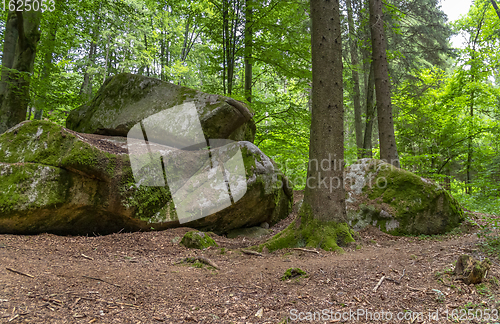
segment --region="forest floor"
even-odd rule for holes
[[[463,225],[457,234],[432,237],[392,237],[372,227],[362,231],[355,245],[346,248],[343,254],[318,250],[318,253],[289,249],[257,256],[241,253],[242,248],[254,245],[260,241],[240,238],[232,239],[213,235],[219,247],[202,251],[187,249],[177,243],[189,228],[180,228],[157,232],[125,233],[93,237],[66,237],[47,234],[31,236],[0,235],[0,323],[276,323],[296,322],[331,323],[339,322],[358,323],[378,322],[393,323],[480,323],[496,323],[500,306],[500,289],[496,278],[500,278],[499,259],[494,257],[485,284],[467,286],[450,275],[459,256],[465,253],[480,259],[485,258],[477,246],[477,227]],[[175,264],[178,260],[190,256],[203,256],[215,262],[219,270],[199,264]],[[281,281],[284,271],[295,266],[307,272],[308,276]],[[295,213],[272,229],[276,233],[292,221]],[[386,279],[374,290],[384,275]],[[481,215],[473,214],[479,221]]]

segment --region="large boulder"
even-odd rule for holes
[[[125,137],[116,137],[78,133],[46,121],[27,121],[17,125],[0,136],[0,233],[29,234],[48,232],[58,234],[107,234],[122,230],[129,231],[159,229],[180,226],[172,194],[168,186],[151,186],[141,185],[149,179],[138,179],[138,173],[134,172],[128,152],[138,143],[130,145]],[[233,199],[229,206],[205,217],[194,220],[181,225],[223,234],[232,229],[260,225],[263,221],[272,224],[289,215],[293,194],[286,184],[286,179],[273,162],[249,141],[232,142],[233,149],[239,149],[244,165],[244,184],[247,188],[243,195],[236,200],[237,188],[231,187]],[[173,164],[183,166],[175,176],[189,176],[199,182],[208,180],[197,177],[195,168],[212,171],[210,160],[193,166],[193,155],[178,150],[176,159],[165,159],[166,173]],[[193,201],[193,205],[201,204],[209,210],[217,197],[211,200],[210,191],[206,196]],[[213,192],[220,192],[219,188],[214,187]]]
[[[458,202],[444,189],[438,184],[408,171],[402,170],[380,160],[368,159],[362,159],[345,169],[345,186],[348,194],[347,205],[348,222],[356,229],[361,229],[369,225],[375,226],[387,233],[397,235],[418,235],[422,234],[429,235],[446,233],[459,225],[464,218],[462,209]]]
[[[249,141],[253,143],[256,127],[252,118],[253,112],[243,103],[227,97],[205,93],[145,76],[123,73],[107,79],[92,101],[72,111],[67,118],[66,127],[77,132],[113,136],[126,136],[132,127],[143,120],[162,111],[190,102],[195,104],[204,134],[207,139],[229,139],[237,141]]]

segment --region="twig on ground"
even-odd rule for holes
[[[70,307],[70,309],[73,309],[81,299],[79,296]]]
[[[19,318],[19,314],[16,314],[16,315],[9,319],[8,322],[10,322],[17,318],[18,316]]]
[[[247,250],[242,249],[242,251],[241,249],[242,253],[250,255],[263,256],[261,253],[255,251]]]
[[[404,268],[403,273],[399,279],[398,278],[399,283],[404,276],[405,274],[405,269]]]
[[[382,277],[377,284],[373,289],[373,292],[376,292],[381,285],[384,280],[387,277],[383,276]]]
[[[85,255],[86,254],[81,254],[81,256],[85,258],[91,260],[95,260],[93,258]]]
[[[292,250],[297,250],[307,252],[313,253],[320,254],[320,252],[315,250],[311,250],[302,248],[295,248]]]
[[[101,281],[114,286],[117,287],[121,287],[120,285],[112,283],[102,279],[88,276],[84,275],[82,277],[89,279],[95,280],[97,281]]]
[[[413,291],[417,291],[424,292],[427,290],[424,288],[422,289],[410,287],[411,286],[407,286],[408,288],[409,289]]]
[[[35,277],[29,274],[18,271],[11,268],[6,267],[6,270],[10,271],[17,274],[25,276],[32,278],[33,278]]]
[[[186,263],[193,263],[197,261],[204,263],[216,269],[220,269],[219,268],[214,262],[209,259],[202,256],[198,256],[194,257],[187,257],[176,262],[175,264]]]

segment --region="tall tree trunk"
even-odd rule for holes
[[[400,166],[395,138],[391,99],[389,74],[388,73],[388,65],[386,53],[387,44],[385,36],[383,17],[382,0],[370,0],[370,20],[372,44],[372,52],[374,68],[378,121],[380,148],[380,158],[397,167],[401,167]]]
[[[4,34],[4,41],[2,59],[2,69],[0,85],[0,103],[2,102],[6,92],[11,70],[13,67],[18,37],[17,18],[18,20],[16,13],[12,11],[9,11]]]
[[[17,24],[16,24],[18,36],[12,69],[8,74],[8,78],[1,82],[7,82],[2,98],[0,109],[0,133],[4,132],[11,127],[25,120],[30,97],[30,84],[36,52],[37,45],[40,38],[39,28],[41,16],[41,11],[29,11],[27,12],[17,11],[13,14],[17,15]],[[9,33],[9,41],[12,40]]]
[[[352,93],[352,98],[354,107],[355,125],[355,131],[356,143],[358,150],[358,157],[362,156],[363,142],[362,123],[361,112],[360,95],[359,72],[358,74],[359,64],[357,38],[355,35],[355,30],[352,9],[351,0],[346,0],[348,16],[349,37],[350,57],[351,55],[352,75],[353,84]]]
[[[341,31],[339,5],[339,0],[311,0],[312,38],[312,73],[313,77],[312,92],[312,113],[309,154],[309,164],[307,174],[307,184],[305,189],[304,200],[301,209],[301,222],[308,221],[307,214],[312,214],[313,219],[325,222],[332,221],[342,223],[346,222],[345,192],[343,183],[344,161],[344,128],[343,87],[342,72],[343,74]]]
[[[252,68],[253,60],[252,62],[253,42],[253,5],[252,0],[246,0],[245,17],[245,54],[244,60],[245,66],[245,97],[248,102],[252,102],[252,79],[253,77],[252,72]]]
[[[373,62],[370,66],[370,70],[366,90],[366,118],[364,138],[363,145],[363,157],[368,158],[373,158],[372,145],[372,136],[374,119],[375,117],[376,107],[374,103],[374,89],[375,85],[374,72]]]

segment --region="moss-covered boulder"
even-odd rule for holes
[[[253,112],[243,103],[227,97],[205,93],[145,76],[122,73],[107,79],[92,101],[74,110],[69,114],[66,125],[69,129],[83,133],[113,136],[125,136],[133,126],[150,116],[184,103],[191,102],[195,104],[204,134],[207,139],[231,139],[237,141],[248,141],[253,142],[256,129],[254,121],[252,120]]]
[[[0,135],[0,233],[27,234],[47,232],[59,234],[106,234],[120,231],[157,230],[180,226],[169,186],[145,186],[134,176],[128,152],[127,138],[77,133],[47,121],[28,121],[19,124]],[[231,229],[258,225],[265,221],[272,224],[287,216],[291,207],[292,191],[285,185],[286,179],[273,162],[254,145],[248,142],[237,142],[244,162],[247,188],[245,195],[229,207],[203,218],[182,225],[218,233],[225,233]],[[182,166],[186,161],[177,162]]]
[[[180,243],[182,245],[186,247],[186,248],[205,249],[211,246],[218,246],[216,242],[209,236],[206,233],[198,231],[190,231],[185,234]]]
[[[349,222],[356,230],[371,225],[378,227],[384,232],[395,235],[418,235],[422,234],[429,235],[446,233],[456,227],[463,221],[464,217],[461,206],[448,192],[435,182],[421,177],[413,173],[395,167],[380,160],[368,159],[363,159],[345,169],[345,185],[348,196],[346,201],[347,205]]]

